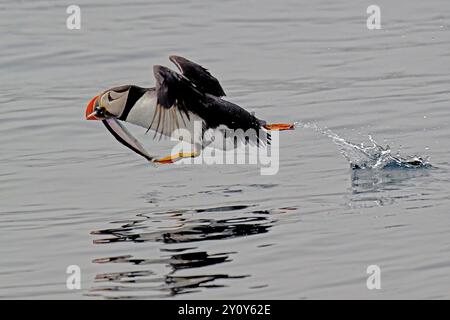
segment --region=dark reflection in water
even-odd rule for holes
[[[94,244],[111,244],[120,242],[143,243],[147,242],[154,243],[158,242],[162,243],[163,247],[158,248],[161,253],[159,257],[139,258],[132,255],[113,256],[94,259],[93,263],[110,265],[117,264],[124,265],[122,270],[99,274],[95,278],[94,285],[89,292],[89,296],[101,296],[107,298],[159,298],[200,291],[209,288],[223,287],[224,283],[218,284],[216,280],[221,279],[238,279],[250,276],[246,274],[237,275],[198,273],[180,276],[179,272],[205,267],[230,262],[235,252],[227,252],[211,253],[186,244],[235,238],[249,236],[268,232],[274,222],[266,210],[245,211],[249,206],[233,206],[188,210],[178,210],[137,215],[137,218],[130,221],[117,221],[112,223],[120,225],[117,227],[93,231],[90,233],[102,237],[94,240]],[[156,223],[164,223],[172,225],[156,228]],[[226,218],[218,219],[207,216],[216,214],[220,217],[230,216]],[[176,247],[164,247],[167,245],[179,245]],[[163,268],[164,272],[153,271]],[[133,270],[137,267],[142,267],[138,270]],[[126,272],[124,269],[134,269]]]
[[[414,186],[420,178],[426,177],[430,175],[431,168],[410,169],[397,168],[379,170],[369,169],[359,169],[351,171],[351,188],[352,194],[350,199],[351,205],[368,206],[374,205],[381,206],[389,205],[394,203],[396,199],[405,198],[418,195],[416,193],[412,194],[408,194],[404,192],[409,187]]]

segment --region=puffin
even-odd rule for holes
[[[162,164],[170,164],[185,158],[198,157],[203,149],[210,145],[224,150],[230,147],[237,148],[237,139],[227,139],[227,132],[255,132],[254,139],[250,139],[247,135],[242,139],[243,143],[255,143],[259,146],[270,143],[270,131],[276,130],[281,131],[294,129],[295,125],[288,123],[269,124],[238,105],[224,99],[225,93],[218,80],[204,67],[181,56],[171,55],[168,59],[175,64],[179,73],[161,65],[153,65],[153,72],[156,82],[155,87],[146,88],[135,85],[123,85],[108,89],[93,97],[86,107],[85,116],[86,120],[101,120],[110,133],[121,143],[151,162]],[[149,155],[135,137],[126,129],[121,122],[130,123],[154,132],[153,138],[172,137],[175,130],[180,129],[187,130],[188,134],[187,142],[193,147],[191,152],[182,152],[159,158]],[[213,143],[217,136],[221,136],[226,143],[221,144]]]

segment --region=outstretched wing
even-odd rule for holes
[[[202,121],[202,130],[215,129],[223,126],[231,130],[240,130],[253,135],[249,142],[253,141],[258,144],[270,143],[270,132],[264,142],[260,133],[262,130],[265,122],[257,118],[252,114],[239,106],[211,94],[207,94],[201,90],[186,77],[175,72],[167,67],[156,65],[153,69],[156,80],[156,91],[157,99],[155,112],[149,128],[155,131],[155,136],[160,132],[160,136],[165,135],[170,136],[175,129],[182,128],[188,128],[189,132],[193,130],[195,120]]]
[[[175,55],[171,55],[169,58],[177,67],[182,74],[191,81],[200,92],[206,93],[210,94],[214,96],[221,97],[226,95],[219,82],[215,77],[211,75],[207,69],[185,58]]]
[[[161,139],[162,135],[170,136],[174,130],[181,128],[189,128],[194,125],[190,122],[206,107],[203,103],[204,94],[198,91],[188,79],[166,67],[158,65],[154,65],[153,70],[156,81],[156,91],[157,99],[155,112],[149,128],[155,131],[155,137],[159,133]]]

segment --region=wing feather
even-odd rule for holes
[[[189,60],[183,57],[173,55],[169,57],[169,58],[177,67],[182,74],[194,84],[197,89],[201,92],[210,94],[214,96],[221,97],[226,95],[218,80],[213,76],[212,76],[208,70],[200,65]]]
[[[199,108],[205,107],[202,102],[203,94],[199,92],[191,82],[183,76],[163,66],[154,66],[154,73],[156,81],[156,89],[157,99],[155,111],[149,126],[147,132],[151,129],[155,131],[153,138],[156,139],[159,133],[159,140],[164,136],[170,136],[177,129],[189,127],[191,118],[194,114],[198,115]]]

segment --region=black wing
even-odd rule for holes
[[[197,90],[194,86],[188,79],[168,68],[163,66],[155,65],[153,70],[156,81],[156,89],[157,99],[155,112],[149,128],[155,130],[155,138],[157,133],[170,136],[173,131],[178,128],[187,127],[186,121],[190,121],[192,116],[205,114],[205,105],[203,102],[205,95]]]
[[[200,92],[206,93],[210,94],[214,96],[221,97],[226,95],[219,82],[216,78],[209,73],[207,69],[185,58],[175,55],[171,55],[169,58],[177,67],[181,73],[193,83]]]
[[[263,138],[259,135],[265,122],[257,118],[252,114],[239,106],[213,95],[202,92],[188,78],[177,73],[166,67],[157,65],[153,69],[156,80],[156,91],[157,97],[156,110],[150,125],[151,129],[155,130],[155,134],[168,135],[174,130],[181,127],[187,128],[186,119],[189,121],[194,116],[198,116],[202,121],[202,128],[205,130],[210,128],[214,129],[223,125],[229,129],[234,130],[242,129],[245,132],[251,132],[255,134],[256,139],[250,139],[259,144]],[[267,143],[270,143],[270,134],[267,134]]]

